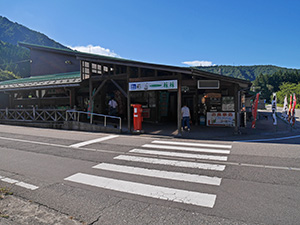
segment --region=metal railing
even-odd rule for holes
[[[120,117],[113,116],[107,115],[74,110],[46,109],[38,109],[34,108],[28,109],[11,109],[5,108],[7,109],[0,109],[0,120],[17,121],[28,121],[51,122],[58,122],[71,121],[84,122],[98,125],[100,124],[106,127],[108,126],[119,127],[120,131],[122,128],[122,121]]]
[[[108,127],[106,126],[111,125],[113,126],[117,124],[118,124],[120,131],[122,128],[122,119],[119,117],[101,114],[93,113],[82,111],[71,110],[67,110],[66,113],[66,121],[88,122],[91,124],[97,124],[102,123],[104,127]],[[87,115],[86,118],[84,117],[83,116],[83,115]],[[95,118],[99,118],[100,116],[100,120]],[[117,123],[115,122],[118,121]]]

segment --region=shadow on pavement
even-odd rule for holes
[[[181,137],[188,139],[204,140],[235,141],[264,142],[272,143],[289,144],[300,144],[300,122],[298,117],[294,127],[292,127],[286,122],[279,118],[277,118],[277,124],[275,127],[273,124],[272,113],[264,110],[259,111],[255,129],[251,128],[252,121],[247,121],[247,127],[240,127],[240,134],[235,134],[235,131],[233,127],[211,127],[196,125],[191,125],[191,132],[183,131]],[[145,135],[154,135],[158,137],[170,137],[168,138],[178,137],[177,123],[159,123],[155,124],[151,123],[143,123],[143,130],[145,131]],[[278,117],[282,116],[279,112]]]

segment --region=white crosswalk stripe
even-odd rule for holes
[[[175,180],[182,181],[197,183],[212,185],[217,185],[218,187],[221,183],[221,178],[215,177],[203,176],[196,174],[191,174],[175,172],[164,171],[160,170],[148,169],[136,167],[118,165],[114,164],[102,163],[93,167],[93,168],[123,173],[138,175],[144,176],[155,177],[159,178]]]
[[[227,157],[225,156],[204,155],[194,154],[184,153],[172,152],[158,151],[148,150],[138,149],[134,149],[129,151],[132,153],[137,153],[155,155],[170,156],[175,157],[190,158],[199,159],[212,160],[223,161],[227,161]]]
[[[201,206],[208,207],[212,208],[215,203],[216,195],[204,193],[188,191],[151,185],[132,182],[114,179],[85,174],[81,173],[78,173],[64,179],[66,180],[88,185],[99,187],[106,189],[118,191],[138,195],[154,198],[177,202],[196,205]]]
[[[114,158],[120,160],[137,162],[155,164],[162,165],[175,166],[177,167],[194,168],[206,170],[211,170],[222,171],[225,169],[225,165],[211,164],[206,163],[190,162],[186,161],[170,160],[153,158],[143,157],[131,156],[125,155],[121,155]]]
[[[227,150],[211,149],[199,148],[188,147],[176,146],[160,145],[150,144],[146,144],[141,147],[148,148],[162,149],[175,150],[187,151],[198,152],[214,153],[225,154],[230,154],[230,152],[231,151]]]
[[[199,173],[206,170],[214,171],[218,173],[225,170],[226,166],[218,163],[218,161],[228,161],[227,155],[230,154],[231,145],[208,144],[204,143],[186,142],[162,141],[155,140],[150,144],[145,144],[141,146],[143,148],[136,148],[129,151],[128,154],[120,155],[113,158],[119,163],[103,163],[93,166],[93,169],[118,173],[170,180],[181,182],[187,182],[206,185],[220,186],[222,181],[221,177],[209,176],[192,173],[168,171],[176,167],[188,169],[200,169]],[[185,190],[174,188],[134,182],[121,179],[115,179],[101,176],[91,175],[82,173],[78,173],[66,178],[64,180],[115,191],[137,195],[153,198],[211,208],[214,207],[217,196],[216,194],[202,193],[203,192]],[[143,164],[154,167],[157,165],[172,166],[167,170],[143,168]],[[127,162],[138,163],[138,166],[119,165]],[[213,161],[212,163],[196,162],[193,160],[209,160]],[[203,152],[207,154],[198,154]],[[134,176],[132,179],[136,179]],[[146,182],[152,182],[148,180]]]
[[[185,146],[202,147],[208,147],[217,148],[226,149],[230,149],[233,147],[230,145],[225,145],[211,144],[195,143],[179,142],[165,141],[161,141],[155,140],[157,141],[152,141],[152,143],[157,144],[166,144],[170,145]]]

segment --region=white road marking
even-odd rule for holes
[[[8,178],[5,178],[1,179],[2,181],[12,184],[19,182],[19,181],[14,179]]]
[[[40,187],[23,182],[13,179],[6,177],[7,178],[0,176],[0,180],[8,183],[17,185],[18,186],[26,188],[31,190],[35,190],[39,188]]]
[[[64,179],[65,180],[97,187],[122,192],[143,196],[159,199],[200,206],[206,207],[213,208],[216,199],[216,195],[183,190],[151,185],[132,182],[102,177],[86,174],[78,173]]]
[[[300,135],[297,135],[295,136],[284,137],[278,138],[262,139],[251,140],[247,140],[237,141],[235,142],[256,142],[271,141],[283,140],[290,139],[299,138],[300,136]]]
[[[198,143],[188,142],[176,142],[168,141],[164,141],[154,140],[156,141],[152,141],[152,143],[157,144],[163,144],[174,145],[185,146],[202,147],[209,147],[218,148],[231,149],[232,147],[231,145],[227,145],[211,144]]]
[[[93,168],[111,171],[130,174],[159,178],[166,179],[188,182],[198,183],[210,185],[214,185],[219,186],[221,183],[221,178],[216,177],[212,177],[194,174],[181,173],[177,172],[173,172],[158,170],[135,167],[119,165],[105,163],[101,163],[93,167]]]
[[[184,147],[174,146],[160,145],[150,144],[146,144],[141,147],[150,148],[164,149],[173,150],[189,151],[198,152],[214,153],[225,154],[230,154],[230,151],[228,150],[226,150],[210,149],[200,148]]]
[[[110,135],[108,136],[96,139],[94,139],[87,141],[81,142],[76,144],[70,145],[70,147],[77,148],[79,148],[83,146],[92,144],[108,140],[114,138],[119,137],[119,135]]]
[[[26,188],[26,189],[35,190],[39,188],[38,186],[37,188],[37,186],[22,182],[19,182],[15,184],[15,185]]]
[[[163,165],[167,165],[181,167],[191,168],[195,168],[209,170],[213,170],[222,171],[225,169],[225,165],[212,164],[202,163],[190,162],[173,160],[169,160],[152,158],[141,157],[122,155],[118,155],[120,156],[114,157],[114,159],[130,161],[155,164]]]
[[[50,146],[61,147],[70,147],[68,146],[56,144],[47,143],[43,142],[39,142],[27,140],[20,139],[10,138],[4,137],[0,137],[0,139],[4,140],[15,141],[26,143],[37,144]]]
[[[7,140],[17,142],[28,143],[42,145],[56,147],[64,148],[68,148],[77,149],[66,145],[55,144],[43,142],[39,142],[27,140],[19,139],[12,138],[0,137],[0,139],[5,140]],[[104,150],[88,148],[77,148],[80,150],[90,151],[97,152],[103,152],[113,154],[122,154],[123,152],[114,151],[110,150]]]
[[[199,159],[212,160],[223,161],[227,161],[227,156],[223,156],[205,155],[194,154],[184,153],[173,152],[157,151],[149,150],[137,149],[133,149],[128,152],[133,153],[149,154],[158,155],[175,157],[190,158]]]

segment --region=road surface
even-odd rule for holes
[[[272,140],[260,142],[246,142],[202,141],[150,136],[137,136],[82,132],[0,125],[0,187],[8,187],[15,195],[89,224],[283,224],[298,224],[300,220],[300,156],[299,137],[283,140]]]

